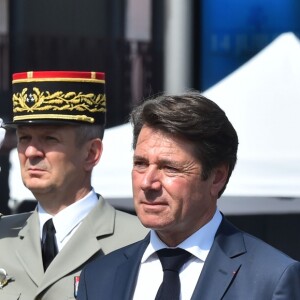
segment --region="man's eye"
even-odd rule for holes
[[[168,172],[173,173],[177,173],[179,171],[178,168],[171,166],[164,166],[163,169]]]
[[[18,141],[20,143],[24,143],[29,141],[30,139],[30,137],[28,136],[19,136]]]
[[[145,162],[141,161],[134,161],[133,163],[134,167],[141,168],[142,167],[146,167],[147,165]]]
[[[53,136],[46,136],[46,140],[51,141],[57,141],[57,138]]]

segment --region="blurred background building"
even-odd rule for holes
[[[300,0],[294,0],[165,0],[51,0],[0,0],[0,116],[5,120],[11,118],[11,73],[35,70],[87,70],[106,72],[108,117],[107,128],[127,123],[130,110],[137,102],[154,94],[165,92],[175,93],[191,88],[205,91],[245,63],[282,33],[291,32],[300,37]],[[295,258],[300,258],[300,239],[295,240],[293,230],[300,226],[300,216],[296,214],[285,215],[231,216],[233,222],[287,252]],[[0,162],[2,169],[0,176],[0,213],[10,213],[7,203],[9,198],[8,182],[9,164],[8,156],[11,149],[15,147],[14,133],[8,132],[4,145],[0,153]]]
[[[126,121],[131,107],[136,101],[162,91],[176,92],[188,88],[194,88],[204,91],[247,61],[283,32],[291,31],[299,35],[300,30],[300,2],[296,0],[190,0],[186,1],[176,0],[90,0],[84,1],[76,0],[54,1],[38,0],[0,0],[0,90],[2,102],[0,108],[0,113],[6,118],[11,110],[9,98],[11,73],[29,70],[88,70],[105,71],[107,75],[108,115],[108,127],[115,126]]]

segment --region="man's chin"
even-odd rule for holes
[[[164,219],[159,216],[155,215],[148,215],[147,217],[143,216],[144,217],[138,216],[142,224],[147,228],[153,229],[156,230],[164,229],[168,224]]]
[[[44,185],[31,184],[27,183],[29,184],[25,184],[26,188],[30,190],[34,195],[42,194],[47,192],[49,191],[49,187]]]

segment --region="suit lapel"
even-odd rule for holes
[[[39,285],[44,274],[43,266],[42,261],[41,250],[38,214],[36,209],[32,214],[27,220],[24,227],[19,231],[19,237],[17,241],[16,250],[16,254],[21,264],[28,275],[37,286]]]
[[[64,247],[54,259],[44,275],[43,279],[38,290],[38,294],[50,285],[59,279],[76,270],[80,270],[83,264],[84,264],[89,260],[97,253],[102,249],[105,253],[105,243],[99,237],[113,234],[114,229],[115,215],[115,210],[102,199],[84,220],[75,233]]]
[[[114,286],[119,288],[114,288],[114,293],[112,299],[117,300],[121,299],[124,300],[129,300],[133,299],[133,295],[134,293],[141,260],[145,250],[150,240],[150,234],[148,234],[145,239],[137,243],[133,246],[128,249],[128,248],[124,251],[125,263],[119,266],[116,272],[116,276]]]
[[[209,254],[204,264],[204,266],[194,292],[192,300],[197,299],[207,300],[214,299],[221,299],[226,292],[230,285],[237,275],[240,267],[241,267],[241,263],[239,259],[234,259],[246,252],[246,250],[242,233],[230,224],[224,218],[217,233],[213,244]]]

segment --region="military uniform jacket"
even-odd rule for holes
[[[76,290],[74,283],[75,277],[80,275],[81,270],[86,263],[97,257],[146,237],[148,230],[142,226],[137,217],[116,210],[103,199],[88,215],[68,242],[58,254],[44,274],[42,259],[40,235],[39,230],[39,222],[37,210],[33,212],[2,217],[0,220],[0,268],[4,269],[9,277],[13,277],[0,290],[0,300],[35,300],[39,299],[46,300],[59,300],[76,299],[74,293]]]

